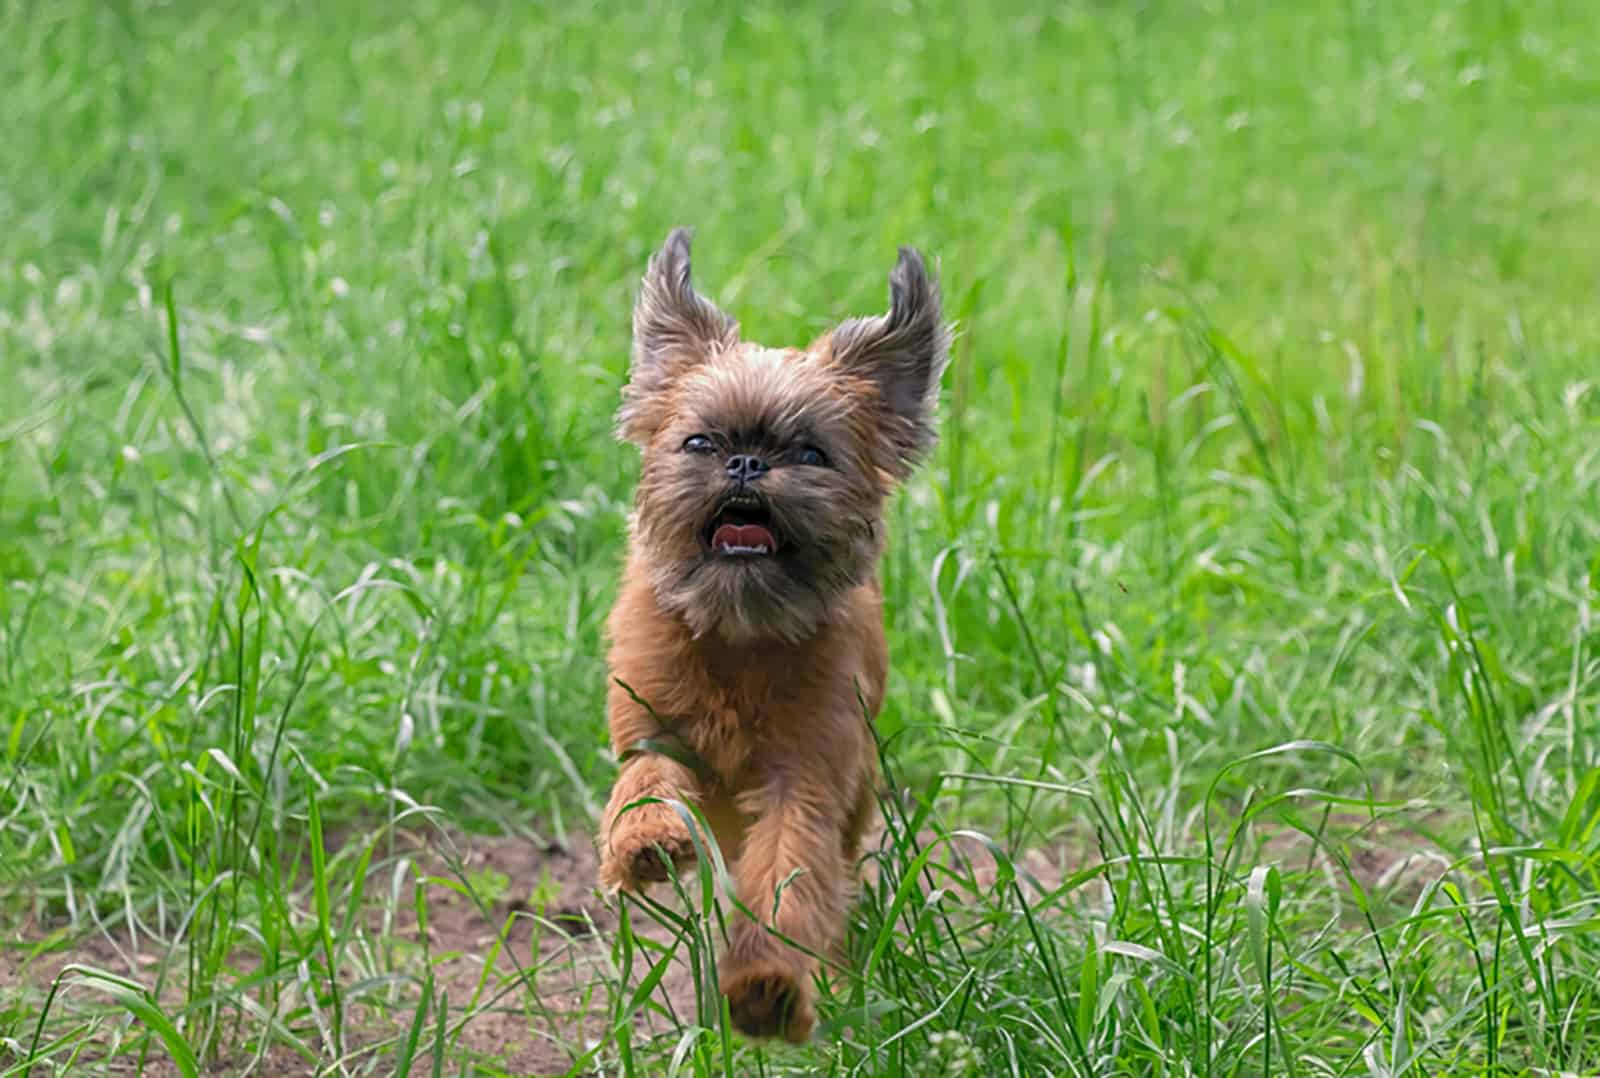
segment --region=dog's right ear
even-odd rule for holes
[[[647,443],[663,419],[663,393],[681,372],[734,345],[738,339],[738,323],[692,289],[690,260],[691,232],[679,227],[670,233],[660,251],[650,259],[633,315],[633,349],[629,383],[624,388],[618,418],[618,436],[641,445]]]

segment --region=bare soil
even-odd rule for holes
[[[611,953],[618,917],[617,906],[595,892],[595,855],[588,843],[542,843],[517,838],[450,835],[443,839],[398,835],[396,855],[368,877],[365,954],[347,950],[341,964],[378,977],[390,969],[411,976],[394,978],[391,1001],[385,988],[372,989],[346,1011],[350,1072],[390,1073],[418,1002],[417,980],[431,967],[434,994],[449,999],[450,1057],[472,1056],[490,1070],[522,1075],[569,1074],[589,1045],[605,1034],[610,1018]],[[0,1000],[29,1000],[32,1014],[66,966],[81,963],[153,986],[168,949],[164,942],[115,928],[61,940],[30,958],[30,952],[51,936],[52,926],[30,918],[6,931],[0,942]],[[660,1009],[693,1015],[694,991],[687,963],[674,960],[645,1010],[633,1019],[639,1035],[667,1025]],[[286,1043],[264,1051],[226,1057],[207,1068],[207,1074],[314,1074],[317,1064]],[[65,1016],[99,1008],[106,1000],[91,988],[72,987],[70,974],[52,1011]],[[296,1029],[303,1034],[305,997],[291,971],[279,994],[278,1015],[301,1009]],[[139,1062],[133,1058],[87,1061],[80,1057],[74,1072],[133,1073]],[[233,956],[223,982],[246,982],[262,967],[258,957],[241,952]],[[634,934],[669,946],[673,936],[650,918],[633,915]],[[435,1013],[430,1013],[412,1073],[430,1072]],[[181,1005],[182,958],[170,970],[162,1001],[170,1010]],[[414,865],[397,904],[388,895],[394,865],[409,857]],[[414,909],[414,878],[428,879],[425,941]],[[143,1073],[161,1075],[178,1072],[153,1050]],[[306,1046],[320,1059],[329,1055],[313,1031]],[[636,982],[656,955],[640,955],[632,979]],[[259,986],[245,991],[259,1006],[266,1006],[267,996]],[[364,977],[350,976],[343,987],[349,994]]]
[[[366,887],[365,938],[348,946],[340,962],[346,994],[357,999],[346,1010],[347,1073],[390,1073],[417,1006],[420,977],[431,967],[434,993],[449,1000],[449,1058],[472,1057],[488,1071],[522,1075],[585,1073],[584,1053],[607,1035],[613,1012],[618,905],[595,891],[595,852],[587,840],[565,844],[507,837],[401,834],[375,860]],[[162,994],[170,1015],[182,1004],[183,959],[169,955],[167,943],[144,934],[135,941],[122,925],[68,939],[58,926],[28,918],[0,933],[0,1010],[22,1001],[25,1014],[35,1014],[52,982],[70,964],[88,965],[153,986],[162,963],[171,963]],[[1348,872],[1368,890],[1404,899],[1443,868],[1443,858],[1424,837],[1398,824],[1369,824],[1352,818],[1335,821],[1343,863],[1296,830],[1272,830],[1257,848],[1259,861],[1297,870],[1312,869],[1334,877]],[[330,1053],[306,1019],[307,996],[291,971],[282,979],[275,1013],[305,1040],[300,1050],[281,1040],[261,1050],[228,1055],[206,1068],[209,1074],[313,1074]],[[663,978],[631,1021],[635,1042],[695,1016],[694,979],[681,945]],[[1053,893],[1070,872],[1097,859],[1090,843],[1079,837],[1014,859],[1024,885],[1032,895]],[[942,845],[936,858],[986,890],[1000,875],[992,853],[979,841],[960,837]],[[240,951],[222,977],[224,990],[249,996],[258,1008],[271,1006],[261,983],[249,984],[262,965],[258,956]],[[49,1028],[56,1033],[107,1002],[93,989],[71,986],[69,977]],[[673,933],[636,908],[629,917],[636,936],[660,945],[662,951],[635,954],[632,986],[673,942]],[[91,1061],[84,1053],[74,1073],[134,1073],[139,1061],[126,1056]],[[431,1012],[412,1073],[430,1072],[435,1015]],[[414,893],[417,879],[427,880],[427,933],[419,929]],[[143,1073],[170,1075],[177,1070],[153,1048]],[[396,865],[410,864],[396,890]],[[246,1028],[260,1029],[259,1019],[246,1019]]]

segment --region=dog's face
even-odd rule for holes
[[[891,310],[884,316],[847,321],[806,349],[774,349],[739,340],[737,324],[691,288],[688,233],[677,229],[650,263],[635,311],[633,365],[619,417],[619,434],[644,449],[632,542],[662,605],[684,619],[697,635],[716,632],[733,641],[805,639],[827,620],[835,599],[870,576],[882,551],[884,499],[933,444],[932,409],[950,341],[937,289],[916,252],[904,248],[891,275]]]

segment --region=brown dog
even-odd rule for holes
[[[861,837],[875,807],[876,753],[868,722],[882,704],[888,663],[876,570],[884,542],[884,501],[933,443],[932,412],[950,340],[937,289],[917,252],[904,247],[890,276],[891,308],[885,316],[848,320],[805,350],[765,348],[739,339],[737,324],[691,288],[689,233],[679,229],[649,264],[635,311],[632,370],[619,415],[619,435],[644,449],[626,571],[609,623],[611,683],[608,702],[611,740],[622,766],[602,821],[600,881],[609,888],[638,889],[695,858],[689,832],[673,807],[640,799],[680,799],[701,809],[732,866],[739,899],[761,922],[738,916],[719,969],[734,1025],[747,1034],[805,1041],[813,1027],[813,956],[829,953],[841,940]]]

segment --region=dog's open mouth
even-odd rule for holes
[[[723,504],[711,521],[707,530],[708,542],[714,554],[730,556],[768,556],[777,552],[778,542],[771,515],[758,498],[746,495],[735,495]]]

